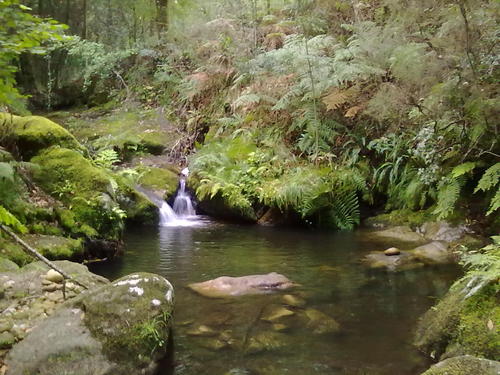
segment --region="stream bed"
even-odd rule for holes
[[[366,253],[396,245],[392,242],[385,243],[373,242],[365,231],[335,233],[293,228],[275,228],[227,224],[204,220],[192,226],[128,228],[125,238],[125,255],[112,261],[91,265],[91,270],[112,280],[127,274],[143,271],[161,274],[173,283],[175,290],[175,313],[173,334],[175,375],[279,375],[284,374],[417,375],[431,363],[411,346],[411,338],[417,319],[444,294],[461,272],[457,266],[428,267],[395,273],[369,269],[359,261]],[[224,276],[241,276],[278,272],[301,285],[293,289],[274,294],[219,299],[210,299],[196,294],[185,285]],[[282,298],[287,293],[306,303],[298,307],[286,307],[294,313],[272,322],[261,320],[265,311],[287,305]],[[336,332],[322,332],[308,320],[306,311],[320,312],[339,323],[341,329]]]

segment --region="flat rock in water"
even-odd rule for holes
[[[372,252],[365,256],[363,262],[373,269],[381,269],[385,268],[389,271],[397,271],[417,268],[425,265],[412,253],[407,251],[403,251],[398,255],[388,256],[382,252]]]
[[[283,275],[273,272],[265,275],[253,275],[238,277],[232,277],[224,276],[211,280],[199,283],[188,284],[188,287],[194,291],[204,296],[213,298],[239,296],[253,294],[259,294],[268,293],[274,291],[285,290],[296,285]]]
[[[423,261],[423,262],[433,264],[444,264],[448,263],[453,262],[453,257],[448,250],[448,243],[441,241],[433,241],[433,242],[420,246],[413,250],[414,255]]]

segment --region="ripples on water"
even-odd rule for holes
[[[368,251],[392,247],[393,243],[372,243],[362,231],[351,233],[333,233],[302,230],[221,224],[202,219],[193,225],[155,228],[149,227],[130,229],[125,237],[126,249],[124,256],[107,263],[93,265],[92,270],[112,279],[134,272],[145,271],[161,274],[173,283],[176,293],[176,303],[174,332],[176,375],[205,374],[209,375],[238,374],[261,374],[269,375],[292,374],[415,375],[428,366],[429,362],[412,348],[410,340],[417,318],[443,294],[460,272],[456,267],[425,268],[396,273],[367,270],[359,261]],[[308,308],[314,308],[331,316],[341,324],[341,332],[333,334],[314,335],[302,319],[303,309],[296,309],[296,316],[282,318],[287,327],[282,336],[284,346],[276,350],[247,354],[241,348],[248,339],[262,332],[272,332],[271,324],[258,320],[262,310],[270,304],[280,305],[283,293],[230,299],[208,299],[195,294],[186,288],[188,283],[203,281],[224,275],[233,276],[266,273],[276,271],[302,285],[289,293],[305,298]],[[207,349],[215,342],[213,337],[191,337],[186,333],[202,323],[231,338],[233,345],[219,350]]]

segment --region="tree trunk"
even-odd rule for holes
[[[168,32],[168,0],[156,0],[156,6],[157,12],[156,23],[158,35],[159,39],[167,30]]]

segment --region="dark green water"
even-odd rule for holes
[[[364,232],[344,233],[317,232],[297,229],[283,229],[210,223],[200,227],[178,227],[129,229],[125,239],[126,251],[124,256],[111,262],[93,265],[91,270],[112,279],[141,270],[161,274],[173,283],[176,293],[176,304],[174,330],[175,375],[194,374],[220,375],[227,374],[257,374],[268,375],[293,374],[416,375],[429,366],[429,362],[410,346],[412,334],[418,317],[433,304],[459,275],[457,267],[424,268],[398,273],[368,270],[359,260],[369,251],[390,247],[393,243],[372,243]],[[197,295],[186,288],[188,283],[203,281],[224,275],[235,276],[273,272],[281,273],[302,286],[293,290],[276,294],[222,299],[210,299]],[[307,304],[304,308],[295,308],[295,315],[280,320],[287,328],[278,334],[279,348],[250,354],[243,349],[251,338],[264,332],[273,332],[272,324],[260,320],[263,309],[270,304],[280,305],[286,292],[304,298]],[[316,334],[307,323],[304,313],[306,308],[316,309],[334,318],[341,326],[340,333]],[[213,349],[216,337],[192,337],[187,333],[201,324],[220,332],[230,344],[221,349]]]

